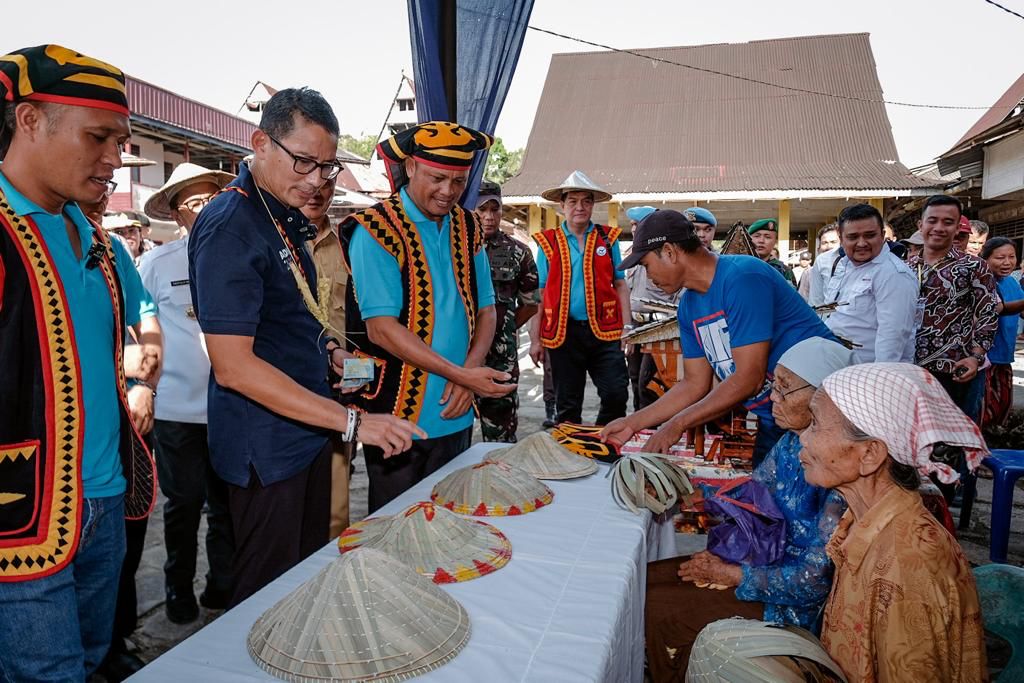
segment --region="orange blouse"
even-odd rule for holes
[[[859,521],[847,510],[826,548],[836,567],[832,590],[825,611],[821,643],[851,681],[914,681],[975,683],[988,680],[980,606],[973,574],[956,540],[925,508],[918,493],[894,487]]]

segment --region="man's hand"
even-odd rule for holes
[[[153,427],[154,405],[154,398],[152,390],[143,385],[135,385],[129,389],[127,396],[129,410],[132,421],[137,431],[142,435],[148,434]]]
[[[953,371],[953,382],[966,383],[974,379],[978,372],[979,367],[979,363],[973,356],[968,356],[955,364]],[[960,370],[960,368],[965,368],[965,370]]]
[[[651,437],[644,446],[644,452],[669,454],[671,447],[677,443],[683,435],[685,429],[678,425],[677,420],[673,418],[662,425]]]
[[[344,363],[345,359],[355,359],[355,355],[340,347],[334,347],[329,353],[329,361],[333,370],[342,380],[335,384],[333,388],[339,390],[344,394],[356,393],[362,390],[366,384],[355,387],[343,387],[344,371]]]
[[[738,586],[742,582],[743,576],[742,566],[723,561],[712,553],[705,551],[696,554],[688,561],[682,562],[677,573],[681,580],[730,587]]]
[[[357,436],[359,441],[382,449],[385,459],[406,451],[411,448],[413,435],[417,435],[421,438],[427,438],[427,434],[421,429],[412,423],[389,414],[376,414],[366,413],[361,416]]]
[[[545,356],[543,347],[539,340],[531,340],[529,355],[535,366],[538,367],[544,364]]]
[[[627,442],[633,437],[637,430],[631,425],[627,416],[613,420],[601,430],[600,435],[601,441],[605,443],[610,442],[617,446],[621,446]]]
[[[474,394],[469,390],[462,386],[447,382],[440,401],[440,405],[447,405],[440,414],[441,418],[447,419],[451,419],[459,417],[465,414],[470,408],[474,400]]]
[[[456,385],[466,388],[470,393],[485,398],[496,398],[507,395],[517,389],[517,384],[498,384],[511,379],[511,374],[495,370],[486,366],[478,366],[480,367],[464,368]],[[451,394],[446,386],[445,395]],[[449,386],[453,383],[449,382]]]
[[[125,346],[123,361],[126,377],[148,382],[159,367],[159,349],[149,344],[130,344]]]

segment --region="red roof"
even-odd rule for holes
[[[250,138],[256,126],[250,122],[217,109],[132,77],[126,76],[126,87],[129,105],[133,117],[153,121],[206,137],[237,148],[243,153],[250,149]]]
[[[952,146],[951,151],[963,144],[1004,121],[1024,99],[1024,74],[1022,74],[996,102],[989,110],[985,112],[977,122]]]

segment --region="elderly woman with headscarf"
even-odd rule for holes
[[[735,616],[796,625],[815,631],[821,608],[831,587],[831,565],[824,548],[846,507],[836,493],[806,483],[801,473],[799,432],[810,423],[809,401],[826,376],[853,363],[853,352],[833,341],[814,336],[797,344],[782,355],[775,369],[772,393],[773,415],[778,425],[787,431],[752,475],[769,490],[786,521],[786,546],[784,556],[773,565],[755,567],[729,563],[706,551],[689,558],[674,558],[648,564],[645,622],[647,656],[652,681],[682,681],[693,642],[704,626],[718,619]],[[720,585],[736,589],[721,591],[697,587],[696,583]]]
[[[849,367],[828,377],[811,401],[811,425],[800,435],[804,449],[800,456],[808,483],[838,490],[849,506],[826,549],[835,565],[834,584],[825,609],[821,643],[851,681],[886,681],[975,682],[987,679],[979,599],[971,569],[955,539],[924,506],[917,490],[921,473],[933,474],[947,484],[958,478],[955,468],[932,457],[936,444],[960,447],[965,452],[967,468],[974,469],[987,451],[977,426],[954,405],[940,384],[927,371],[910,364],[877,363]]]

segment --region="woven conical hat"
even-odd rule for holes
[[[462,517],[430,502],[420,502],[393,516],[369,518],[353,525],[344,531],[338,539],[339,549],[343,554],[361,546],[382,551],[412,567],[420,574],[429,577],[436,583],[451,583],[469,580],[488,574],[504,566],[511,558],[511,545],[506,536],[490,524]]]
[[[431,497],[434,502],[456,513],[480,516],[493,516],[516,515],[531,512],[550,503],[554,496],[553,492],[535,477],[507,463],[485,460],[480,463],[453,472],[435,485]]]
[[[546,432],[538,432],[527,437],[522,441],[512,446],[491,451],[487,454],[486,459],[508,463],[525,471],[538,479],[568,479],[590,475],[597,471],[597,464],[593,461],[570,452],[557,443],[551,435]]]
[[[558,186],[542,192],[541,197],[552,202],[560,203],[564,193],[574,191],[591,191],[595,203],[608,202],[613,196],[598,185],[583,172],[579,170],[575,170]]]
[[[468,613],[455,599],[402,563],[374,549],[363,549],[342,555],[263,614],[251,628],[247,641],[248,650],[257,665],[273,675],[292,682],[353,681],[402,681],[438,667],[455,657],[468,640],[470,629]]]

